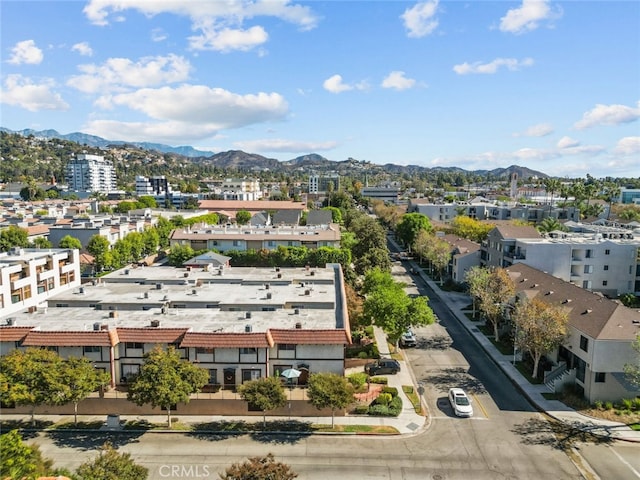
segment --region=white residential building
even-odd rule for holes
[[[86,154],[78,154],[76,158],[72,158],[68,163],[66,167],[66,174],[69,191],[82,192],[97,192],[105,194],[116,191],[116,173],[112,162],[105,160],[103,156]]]
[[[259,181],[256,179],[238,179],[230,178],[223,181],[221,188],[221,195],[223,200],[228,200],[251,201],[260,200],[263,196]]]
[[[53,295],[61,293],[80,285],[80,266],[78,250],[64,249],[41,250],[37,249],[23,249],[15,247],[8,252],[0,252],[0,316],[10,315],[16,312],[27,310],[33,311]]]

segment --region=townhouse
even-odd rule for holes
[[[251,379],[275,375],[290,367],[303,371],[298,383],[305,383],[310,373],[321,372],[344,373],[345,346],[351,343],[341,266],[332,264],[322,268],[240,268],[198,269],[157,266],[121,269],[91,283],[50,298],[36,309],[15,311],[0,325],[0,355],[17,348],[37,347],[54,349],[64,357],[72,355],[90,357],[95,366],[111,373],[112,386],[125,385],[143,362],[143,356],[156,345],[176,347],[184,358],[208,370],[210,386],[231,388]]]
[[[638,353],[632,347],[632,343],[640,331],[640,312],[636,309],[627,308],[620,303],[586,290],[522,263],[518,263],[506,268],[515,284],[517,297],[528,298],[537,298],[551,305],[559,306],[568,313],[568,334],[561,346],[545,355],[554,365],[545,375],[545,382],[552,390],[559,391],[566,385],[575,385],[590,403],[597,401],[616,401],[622,398],[633,398],[640,394],[640,390],[629,382],[623,371],[624,365],[637,362]]]

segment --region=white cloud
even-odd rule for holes
[[[184,142],[199,140],[216,136],[218,126],[209,124],[196,124],[180,122],[160,122],[156,123],[132,122],[121,122],[109,120],[94,120],[89,122],[83,127],[82,131],[90,134],[112,139],[128,141],[138,141],[143,140],[153,142],[175,144],[184,144]]]
[[[73,51],[77,51],[80,55],[85,56],[91,56],[93,55],[93,51],[88,43],[89,42],[82,42],[76,44],[72,46],[71,50]]]
[[[524,0],[519,7],[511,9],[501,19],[499,27],[501,31],[518,34],[535,30],[540,26],[540,22],[546,20],[554,20],[562,16],[562,10],[558,7],[554,9],[551,8],[548,0]]]
[[[166,56],[148,57],[142,58],[135,63],[128,58],[110,58],[103,65],[87,64],[78,67],[83,74],[71,77],[67,84],[85,93],[92,93],[119,90],[126,87],[132,87],[136,88],[183,81],[188,78],[191,67],[190,62],[183,57],[170,54]]]
[[[522,60],[518,60],[513,58],[497,58],[488,63],[475,62],[472,64],[466,63],[456,65],[452,68],[458,75],[475,74],[495,74],[500,67],[504,67],[511,71],[515,71],[519,70],[523,67],[531,67],[535,62],[530,58],[526,58]]]
[[[404,71],[392,71],[388,76],[383,79],[381,86],[384,88],[392,88],[398,90],[402,90],[409,89],[415,86],[416,82],[414,79],[407,78]]]
[[[297,5],[288,0],[222,1],[187,1],[169,0],[158,2],[151,2],[147,0],[92,0],[84,7],[84,13],[91,22],[97,25],[107,25],[111,15],[130,9],[136,10],[150,17],[163,13],[190,17],[193,31],[200,31],[201,34],[190,38],[192,48],[196,49],[229,51],[234,49],[247,50],[266,41],[268,36],[263,26],[242,27],[246,21],[259,17],[274,17],[295,24],[302,30],[309,30],[315,27],[319,19],[308,6]]]
[[[401,17],[404,21],[404,25],[408,32],[408,36],[414,38],[419,38],[431,34],[438,27],[438,21],[435,17],[437,11],[439,0],[430,0],[423,2],[419,2],[412,7],[405,10]]]
[[[636,136],[634,137],[625,137],[619,140],[616,145],[614,152],[619,155],[636,155],[640,154],[640,136]]]
[[[580,142],[567,136],[563,136],[557,143],[557,148],[562,149],[579,146]]]
[[[580,130],[599,125],[618,125],[624,123],[630,123],[640,118],[640,103],[639,101],[636,108],[618,104],[608,105],[598,104],[591,110],[584,113],[582,119],[574,124],[575,128]]]
[[[156,42],[160,42],[163,41],[168,38],[168,36],[165,31],[161,28],[154,28],[151,32],[151,37],[152,41]]]
[[[31,79],[18,75],[8,75],[5,80],[4,86],[0,92],[0,102],[8,105],[17,106],[33,112],[44,110],[66,110],[70,107],[62,98],[60,94],[53,92],[52,89],[55,85],[52,79],[45,80],[38,84],[33,83]]]
[[[337,94],[346,91],[353,90],[354,86],[343,83],[342,75],[336,74],[329,78],[324,81],[323,84],[324,89],[332,93],[336,93]]]
[[[554,130],[552,125],[545,123],[529,126],[524,132],[514,133],[513,136],[516,137],[526,136],[527,137],[541,137],[546,136],[551,134]]]
[[[268,40],[268,33],[260,26],[253,26],[247,30],[226,28],[222,29],[203,29],[203,35],[190,37],[190,47],[195,50],[213,50],[225,53],[236,50],[247,51],[255,47],[264,43]]]
[[[214,130],[226,128],[238,128],[257,123],[282,119],[288,114],[288,104],[281,95],[276,93],[262,93],[243,95],[236,94],[220,88],[211,88],[207,86],[186,84],[176,88],[166,87],[155,89],[146,88],[133,92],[114,95],[103,103],[114,107],[123,106],[141,112],[156,120],[189,124],[195,127],[202,125]]]
[[[34,40],[25,40],[17,43],[12,49],[12,54],[7,63],[18,65],[23,64],[38,64],[42,62],[43,58],[43,53],[41,49],[37,47]]]
[[[290,152],[294,153],[301,152],[313,152],[330,150],[336,147],[338,143],[334,141],[318,142],[309,142],[280,139],[258,139],[255,140],[235,142],[234,145],[238,148],[246,151],[267,152]]]

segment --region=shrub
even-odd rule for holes
[[[603,409],[603,402],[601,401],[595,401],[594,405],[596,409],[601,410]]]
[[[368,410],[368,414],[371,416],[390,416],[390,412],[389,409],[390,408],[385,405],[376,404],[371,406],[370,406]]]
[[[382,393],[391,395],[391,397],[396,397],[398,394],[398,389],[395,387],[384,386],[382,390]]]
[[[365,415],[369,413],[369,406],[367,405],[357,405],[354,409],[354,413],[356,414]]]
[[[357,358],[364,359],[369,358],[369,354],[365,351],[362,351],[357,354]]]
[[[380,384],[387,385],[388,381],[387,377],[379,377],[375,376],[369,378],[369,383],[376,384]]]
[[[356,388],[362,387],[367,381],[368,376],[367,374],[363,372],[358,372],[360,373],[354,373],[348,376],[348,381]]]
[[[402,410],[402,399],[399,397],[393,397],[388,405],[382,405],[377,403],[369,407],[369,415],[374,416],[398,416]]]
[[[622,399],[622,406],[624,409],[629,411],[632,410],[633,406],[633,401],[630,399]]]
[[[604,403],[606,411],[607,410],[612,410],[613,408],[613,403],[610,401],[608,401]]]
[[[391,394],[387,393],[383,393],[379,394],[375,401],[375,404],[381,405],[385,405],[385,406],[389,405],[392,399],[393,398]]]
[[[637,398],[633,399],[633,409],[637,411],[640,411],[640,397],[635,397]]]
[[[369,325],[371,326],[366,326],[364,330],[367,337],[372,338],[374,338],[374,330],[373,326]]]

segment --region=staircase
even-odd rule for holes
[[[561,362],[557,367],[553,369],[545,375],[544,382],[551,392],[555,392],[560,391],[564,385],[574,382],[576,377],[576,369],[566,369],[566,362]]]

